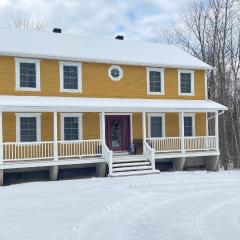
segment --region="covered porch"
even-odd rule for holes
[[[110,177],[114,175],[114,164],[120,160],[119,153],[115,156],[115,152],[119,152],[118,145],[119,132],[115,128],[114,132],[109,132],[111,128],[107,121],[110,121],[110,116],[116,116],[111,120],[116,122],[116,118],[120,122],[127,118],[119,116],[128,116],[129,121],[126,127],[122,127],[123,131],[121,139],[121,144],[125,144],[125,149],[132,154],[136,153],[139,157],[134,159],[136,165],[145,169],[141,163],[136,159],[148,161],[148,170],[155,171],[155,160],[162,158],[178,158],[187,157],[219,155],[218,130],[218,115],[228,108],[217,103],[207,100],[162,100],[156,99],[150,100],[144,99],[121,99],[50,97],[0,96],[0,168],[5,169],[9,167],[16,167],[27,165],[31,162],[31,166],[46,165],[57,166],[60,164],[67,164],[67,161],[72,164],[103,162],[108,163],[109,173]],[[45,131],[47,136],[48,140],[33,141],[25,142],[18,136],[19,128],[16,123],[15,130],[16,134],[13,138],[10,133],[15,120],[11,120],[11,116],[17,120],[21,114],[30,114],[29,117],[42,114],[43,121],[35,119],[41,122],[41,127],[35,130],[39,132]],[[63,116],[81,117],[85,121],[78,121],[79,135],[78,139],[71,140],[63,138],[62,128],[64,127],[62,123]],[[194,125],[193,136],[186,136],[186,117],[192,114],[197,114],[201,116],[191,121]],[[163,116],[164,113],[167,117],[161,118],[162,124],[161,134],[157,137],[150,132],[156,132],[149,122],[156,122],[161,119],[154,119],[155,116]],[[213,118],[215,128],[214,135],[209,136],[208,131],[208,121]],[[130,159],[132,155],[125,154],[123,158]],[[12,141],[5,141],[4,139],[8,140],[9,137]],[[129,167],[124,166],[127,172]],[[137,152],[132,150],[137,147]],[[172,129],[178,129],[175,133]],[[200,126],[198,130],[195,126]]]

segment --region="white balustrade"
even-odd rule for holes
[[[102,154],[102,140],[77,140],[75,141],[58,141],[58,157],[61,158],[84,157],[85,156],[101,156]]]
[[[27,160],[46,159],[50,159],[54,157],[54,146],[53,142],[27,142],[15,143],[9,142],[7,143],[3,143],[3,159],[6,160],[10,160],[14,161],[17,160]]]
[[[185,137],[183,138],[184,142],[184,151],[192,151],[211,150],[217,150],[216,147],[216,137],[214,136],[197,136],[195,137]],[[156,153],[157,152],[178,152],[182,151],[181,146],[181,137],[165,137],[161,138],[147,138],[146,141],[150,147],[154,148]]]
[[[146,155],[150,162],[153,169],[154,171],[155,169],[155,152],[154,148],[151,148],[147,142],[143,142],[144,154]]]

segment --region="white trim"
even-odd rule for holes
[[[15,113],[16,117],[16,142],[21,142],[20,139],[21,139],[20,136],[20,118],[23,117],[35,117],[36,119],[36,128],[37,134],[36,138],[37,136],[36,142],[41,142],[41,113]]]
[[[0,164],[4,163],[3,162],[3,130],[2,119],[2,115],[3,115],[1,111],[0,114]]]
[[[82,140],[83,138],[83,132],[82,121],[82,117],[83,113],[60,113],[61,123],[61,140],[63,141],[67,141],[64,138],[64,118],[67,117],[78,117],[79,124],[78,135],[79,140]]]
[[[132,119],[133,113],[126,113],[112,112],[110,113],[104,113],[105,116],[116,116],[114,115],[119,116],[123,115],[126,116],[130,116],[130,141],[132,145],[133,141],[133,117]],[[101,113],[99,113],[100,117],[100,127],[101,125]],[[100,136],[102,140],[102,134],[100,130],[101,135]]]
[[[205,70],[205,99],[208,99],[208,85],[207,74],[207,70]]]
[[[118,65],[113,65],[109,67],[108,70],[108,76],[111,80],[116,81],[118,81],[122,79],[123,75],[123,69]],[[119,73],[119,76],[116,78],[114,78],[111,74],[112,69],[114,69],[114,68],[118,69]]]
[[[19,58],[15,58],[15,76],[16,86],[16,90],[25,91],[41,91],[40,86],[40,59],[35,59]],[[26,87],[21,87],[20,84],[20,63],[34,63],[36,67],[36,88]]]
[[[55,112],[52,114],[54,115],[53,118],[53,126],[54,124],[53,128],[54,134],[53,133],[54,137],[54,160],[57,161],[58,161],[58,114],[59,113]]]
[[[183,121],[184,119],[184,117],[192,117],[192,136],[194,137],[196,135],[196,131],[195,128],[196,130],[195,121],[195,113],[191,113],[187,112],[189,113],[183,113]],[[179,132],[180,130],[179,134],[181,137],[181,116],[179,113]],[[184,133],[184,129],[183,128],[183,133],[184,137],[185,137]],[[184,127],[184,122],[183,123],[183,127]]]
[[[208,127],[209,127],[208,117],[208,113],[206,111],[205,115],[206,119],[206,136],[209,136],[209,131]]]
[[[194,82],[195,84],[194,70],[188,70],[178,69],[178,95],[181,96],[194,96],[195,94],[195,87],[194,84],[195,86]],[[181,73],[190,73],[191,75],[191,93],[182,93],[181,90]]]
[[[99,114],[100,118],[100,136],[104,144],[106,142],[105,129],[106,128],[105,123],[105,113],[103,112]]]
[[[134,113],[126,113],[122,112],[124,113],[118,112],[114,113],[116,112],[112,112],[110,113],[105,113],[105,115],[131,115]]]
[[[151,138],[151,117],[161,117],[162,119],[162,137],[165,137],[165,133],[166,131],[165,126],[166,128],[165,121],[165,113],[148,113],[148,137]]]
[[[60,80],[60,92],[78,93],[80,92],[81,94],[82,90],[82,64],[78,62],[71,62],[59,61]],[[75,66],[77,67],[78,75],[78,89],[64,89],[64,78],[63,67],[65,66]]]
[[[150,95],[164,95],[165,93],[164,84],[165,86],[164,81],[165,83],[164,74],[164,68],[158,68],[148,67],[146,68],[147,72],[146,70],[147,76],[147,94]],[[160,72],[161,74],[161,92],[151,92],[150,89],[150,71]]]
[[[132,145],[133,143],[133,116],[134,115],[130,114],[130,141]]]

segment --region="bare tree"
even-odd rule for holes
[[[170,28],[159,33],[152,38],[153,41],[174,44],[187,51],[191,54],[208,63],[214,67],[214,71],[208,72],[209,86],[208,84],[210,98],[221,103],[228,106],[229,111],[220,118],[220,147],[222,152],[221,159],[225,169],[232,161],[235,167],[240,168],[240,0],[196,0],[188,6],[187,10],[180,14],[180,22],[173,24]]]
[[[10,19],[0,25],[11,27],[25,29],[29,30],[40,31],[44,29],[45,29],[45,24],[41,21],[36,20],[30,15],[32,14],[19,14],[21,15],[16,15],[12,17]]]

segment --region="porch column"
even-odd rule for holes
[[[181,152],[184,153],[185,153],[184,140],[184,112],[180,112],[180,130],[181,144]]]
[[[104,144],[105,142],[105,112],[101,112],[101,127],[100,125],[101,129],[101,137]]]
[[[0,164],[4,163],[3,162],[3,137],[2,130],[3,132],[2,123],[2,112],[0,112]]]
[[[58,119],[57,112],[54,112],[54,161],[58,161]]]
[[[218,109],[215,113],[215,130],[216,144],[216,150],[219,151],[219,128],[218,124],[219,126],[218,119]]]
[[[145,150],[144,146],[144,142],[146,142],[146,113],[144,112],[142,112],[142,131],[143,145],[143,155],[145,153],[144,150]]]

